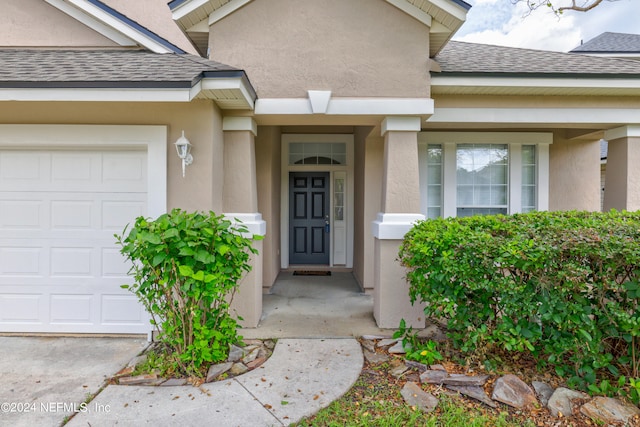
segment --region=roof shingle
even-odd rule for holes
[[[161,54],[140,50],[76,50],[0,49],[0,87],[187,87],[191,87],[207,73],[240,76],[244,74],[242,70],[223,64],[188,54]]]
[[[572,52],[579,53],[640,53],[640,35],[636,34],[605,32],[570,51]]]
[[[455,41],[450,41],[434,59],[440,64],[443,73],[495,74],[530,75],[534,76],[551,75],[583,77],[591,77],[599,75],[610,77],[618,76],[627,77],[635,76],[640,77],[640,61],[610,58],[537,50],[508,47],[488,45]]]

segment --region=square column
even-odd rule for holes
[[[248,236],[255,235],[264,236],[266,232],[266,223],[262,219],[261,214],[257,212],[257,191],[255,149],[255,137],[257,133],[257,125],[251,117],[225,117],[223,121],[224,141],[224,170],[223,193],[223,208],[228,219],[233,222],[237,220],[249,230]],[[262,314],[262,290],[263,244],[261,240],[253,241],[253,247],[258,250],[258,254],[252,254],[250,261],[252,270],[244,276],[240,283],[231,305],[231,310],[244,319],[240,323],[242,327],[257,327]]]
[[[608,147],[604,201],[603,210],[607,211],[611,209],[635,211],[640,209],[640,170],[637,166],[640,162],[640,125],[630,125],[605,131],[605,138],[608,142]]]
[[[397,259],[398,251],[404,236],[416,221],[426,218],[420,212],[420,199],[417,133],[420,129],[420,117],[387,117],[382,124],[382,134],[384,138],[384,152],[381,212],[372,224],[372,231],[374,238],[374,316],[379,327],[397,329],[402,318],[407,325],[416,328],[425,328],[424,305],[418,302],[412,306],[409,297],[409,285],[405,278],[406,272]]]

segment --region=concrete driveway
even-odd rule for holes
[[[12,337],[0,337],[0,426],[60,426],[73,413],[85,410],[83,403],[87,397],[98,392],[104,384],[105,380],[117,372],[146,347],[147,343],[145,338],[99,338],[41,337]]]

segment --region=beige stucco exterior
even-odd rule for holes
[[[187,104],[169,103],[59,103],[20,102],[0,103],[0,122],[4,124],[94,124],[117,125],[164,125],[168,127],[167,162],[168,191],[167,198],[168,210],[177,207],[187,210],[194,210],[223,212],[223,151],[223,136],[220,111],[212,101],[195,101]],[[173,144],[181,135],[182,130],[193,145],[192,153],[194,157],[193,165],[187,167],[186,176],[182,178],[181,163],[176,154]]]
[[[404,270],[396,259],[402,235],[396,232],[421,217],[420,166],[418,162],[418,132],[540,132],[554,135],[548,149],[548,210],[600,210],[600,174],[599,139],[610,129],[626,125],[618,122],[613,113],[640,111],[640,96],[579,96],[579,91],[555,96],[521,95],[505,86],[505,95],[450,95],[431,84],[429,51],[430,27],[385,0],[252,0],[226,15],[219,13],[209,29],[210,59],[245,70],[258,96],[254,110],[221,110],[214,101],[197,99],[179,102],[0,102],[0,124],[65,124],[158,125],[167,126],[167,208],[250,215],[265,220],[265,238],[253,244],[260,254],[252,257],[252,270],[243,280],[233,305],[248,327],[257,325],[262,313],[262,294],[270,289],[287,260],[285,239],[288,214],[283,198],[288,191],[287,160],[283,160],[283,135],[337,134],[353,136],[354,162],[338,171],[353,181],[353,219],[350,224],[352,268],[340,263],[339,268],[351,269],[362,290],[374,296],[374,316],[380,327],[396,328],[402,318],[412,327],[424,327],[423,306],[410,304]],[[5,13],[0,18],[0,43],[6,47],[125,48],[41,0],[5,0]],[[640,137],[630,136],[610,140],[604,208],[640,209],[640,174],[633,167],[640,163]],[[107,4],[189,53],[197,53],[178,27],[171,25],[171,14],[164,0],[103,0]],[[351,110],[328,114],[328,108],[311,109],[310,91],[330,91],[329,102],[349,100]],[[173,145],[183,130],[193,146],[194,163],[187,167],[185,178]],[[423,104],[408,114],[402,101],[429,101],[433,93],[434,108],[430,114]],[[224,127],[231,119],[239,119],[250,127]],[[448,120],[438,120],[438,112],[447,109],[455,112]],[[308,170],[326,172],[336,170],[316,164]],[[455,194],[454,184],[443,191]],[[552,112],[572,119],[557,119]]]
[[[110,48],[119,46],[117,44],[45,2],[41,0],[4,0],[2,4],[3,12],[0,16],[0,46],[11,47],[93,47]]]
[[[604,210],[607,211],[611,209],[635,211],[640,209],[640,172],[637,166],[640,162],[640,137],[623,137],[614,139],[609,141],[607,162],[606,169],[607,172],[604,199]]]
[[[255,0],[213,25],[210,30],[210,58],[246,70],[260,98],[293,98],[306,97],[308,90],[329,90],[337,97],[371,96],[386,97],[429,97],[428,50],[429,28],[385,1],[374,0]]]

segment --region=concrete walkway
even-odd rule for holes
[[[207,384],[197,388],[190,386],[167,387],[123,386],[109,386],[89,404],[86,412],[81,412],[72,418],[67,426],[137,426],[142,425],[165,426],[199,426],[206,425],[226,427],[237,426],[285,426],[313,414],[344,394],[358,378],[363,365],[362,351],[358,342],[352,339],[280,339],[272,355],[260,368],[230,380]]]

